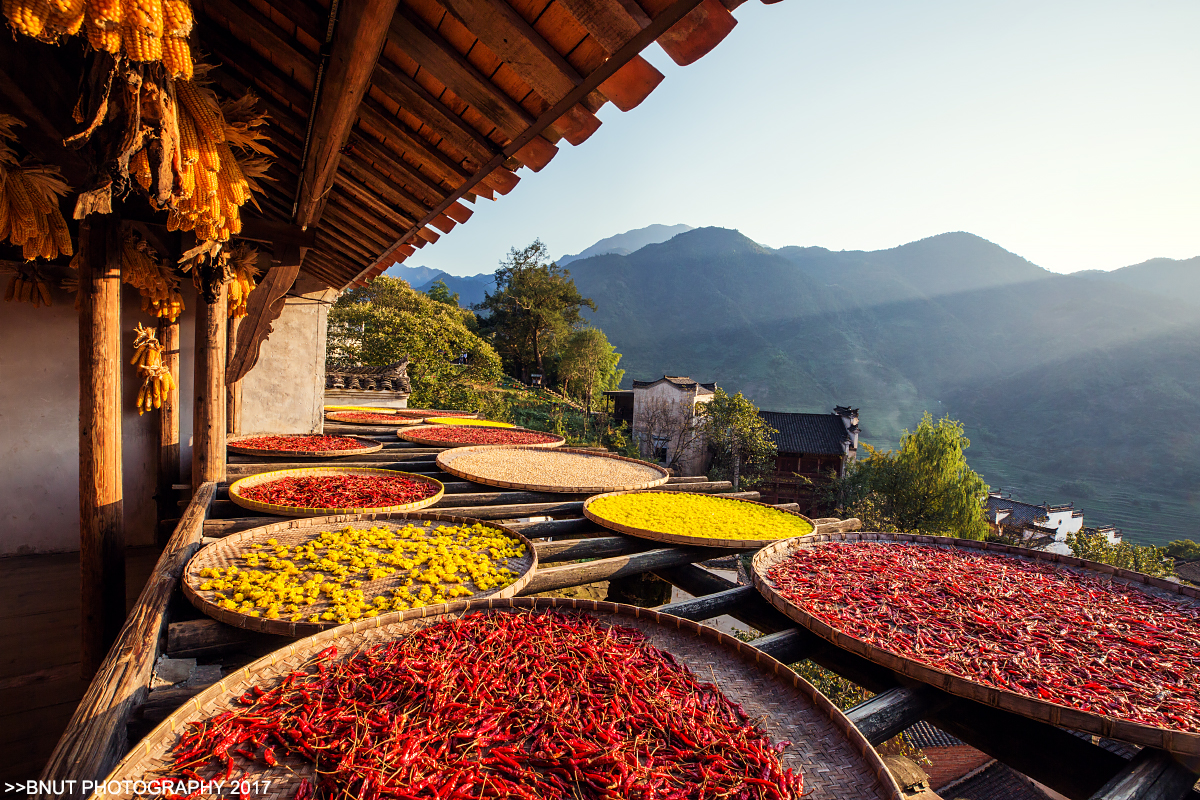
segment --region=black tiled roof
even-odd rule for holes
[[[1193,561],[1191,562],[1176,562],[1175,567],[1176,575],[1183,580],[1200,585],[1200,561]]]
[[[844,442],[850,442],[850,437],[840,417],[834,414],[792,413],[788,412],[759,411],[759,415],[768,425],[778,432],[770,435],[780,453],[793,453],[817,455],[842,455]]]
[[[651,381],[646,381],[632,380],[632,388],[647,388],[655,385],[663,381],[667,381],[683,389],[689,389],[698,388],[698,393],[703,394],[712,393],[716,387],[716,383],[699,383],[689,377],[683,376],[665,376],[662,378]]]
[[[904,735],[911,745],[922,749],[929,748],[942,748],[964,746],[964,742],[934,726],[926,721],[922,720],[905,730]]]
[[[995,511],[1000,510],[1010,510],[1009,515],[1001,520],[1000,524],[1013,527],[1038,526],[1038,521],[1047,517],[1047,508],[1005,498],[997,497],[989,495],[987,502],[987,511],[989,519],[995,519]]]
[[[1000,763],[995,762],[965,781],[950,788],[936,788],[937,793],[947,800],[1049,800],[1049,795],[1037,788],[1028,778]]]

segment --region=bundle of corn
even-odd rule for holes
[[[137,396],[137,405],[139,416],[148,410],[160,408],[162,401],[176,384],[168,368],[163,365],[161,357],[163,348],[152,331],[139,323],[135,329],[134,356],[130,363],[136,366],[139,375],[143,381]]]
[[[122,247],[122,281],[137,288],[142,297],[142,310],[156,317],[164,318],[173,323],[184,309],[183,300],[178,290],[179,280],[172,270],[162,263],[152,248],[132,231],[126,231]]]
[[[45,277],[35,268],[19,268],[10,280],[6,288],[4,297],[5,301],[30,302],[36,308],[42,305],[51,306],[52,302],[49,285]]]
[[[73,255],[73,246],[67,225],[57,202],[69,189],[58,168],[36,164],[27,159],[21,163],[11,146],[16,139],[14,128],[25,124],[12,116],[0,114],[0,242],[7,240],[12,244],[23,248],[23,257],[28,261],[36,258],[53,259],[60,254]]]
[[[187,39],[193,26],[194,16],[188,0],[3,0],[3,12],[16,32],[50,42],[56,42],[62,37],[77,34],[84,28],[90,44],[95,50],[124,55],[132,62],[162,62],[172,77],[190,79],[194,67]]]
[[[228,317],[245,317],[248,313],[247,304],[248,295],[256,286],[258,251],[242,241],[223,254],[227,256],[233,275],[229,286],[228,303]]]
[[[265,115],[253,110],[258,98],[248,94],[240,99],[219,105],[212,91],[195,81],[178,81],[175,85],[178,101],[179,161],[179,194],[172,198],[167,225],[170,230],[193,230],[201,240],[224,241],[241,231],[240,207],[249,200],[253,202],[252,192],[264,192],[257,180],[263,178],[269,163],[263,156],[273,154],[262,142],[267,137],[258,129],[265,124]],[[142,159],[133,166],[141,181]],[[146,179],[142,185],[149,186],[149,166],[146,160]]]

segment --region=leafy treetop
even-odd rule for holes
[[[777,448],[770,436],[775,431],[760,417],[757,407],[740,393],[730,396],[718,386],[711,400],[698,404],[697,419],[698,430],[706,437],[714,453],[713,467],[709,475],[735,475],[734,465],[736,456],[737,464],[736,477],[752,485],[765,472],[772,468],[777,454]]]

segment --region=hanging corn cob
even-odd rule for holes
[[[193,26],[194,16],[188,0],[3,0],[3,12],[16,32],[50,42],[84,31],[93,49],[117,54],[123,52],[133,62],[163,62],[171,77],[190,79],[193,73],[193,61],[187,39]]]
[[[228,316],[232,318],[247,316],[247,298],[251,291],[256,287],[258,251],[243,241],[221,254],[227,256],[233,277],[229,284],[228,305]]]
[[[48,281],[36,267],[22,267],[17,270],[7,284],[4,295],[4,301],[29,302],[36,308],[42,305],[52,306],[52,298]]]
[[[58,168],[35,164],[28,159],[20,163],[10,145],[16,140],[14,129],[24,124],[14,117],[0,114],[0,240],[23,248],[23,257],[28,261],[36,258],[53,259],[60,254],[71,255],[74,249],[66,222],[60,210],[58,201],[69,189]]]
[[[140,416],[146,411],[160,408],[163,400],[175,384],[169,369],[162,364],[163,348],[152,331],[139,323],[135,329],[134,356],[130,363],[135,366],[143,381],[137,396],[137,408]]]
[[[142,298],[142,310],[154,316],[174,322],[184,309],[183,299],[178,290],[179,280],[172,270],[162,263],[147,243],[131,231],[127,231],[122,244],[122,281],[137,288]]]

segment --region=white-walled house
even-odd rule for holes
[[[987,519],[994,532],[1001,535],[1015,536],[1026,546],[1066,555],[1072,554],[1066,543],[1067,536],[1085,530],[1083,522],[1084,513],[1070,503],[1054,505],[1047,504],[1037,505],[1017,501],[998,490],[989,493],[987,504]],[[1121,540],[1121,531],[1113,526],[1104,526],[1097,528],[1086,528],[1087,532],[1104,535],[1109,544],[1118,544]]]
[[[707,465],[707,443],[697,430],[696,408],[698,404],[711,401],[716,387],[715,383],[703,384],[683,376],[666,376],[654,381],[633,381],[633,418],[632,431],[645,458],[668,465],[682,475],[701,475]]]

